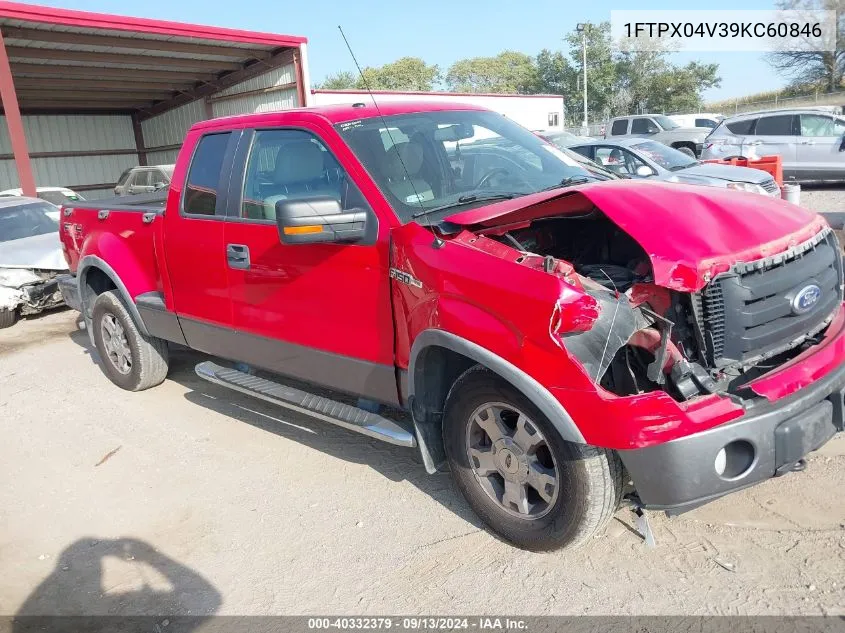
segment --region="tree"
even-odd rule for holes
[[[587,91],[589,114],[591,120],[606,118],[610,113],[610,105],[616,82],[617,72],[612,53],[609,21],[597,24],[585,23],[583,33],[573,30],[564,37],[564,41],[569,45],[569,55],[576,73],[576,87],[570,86],[570,92],[566,93],[570,106],[570,111],[574,116],[574,111],[582,112],[582,108],[574,107],[583,97],[583,40],[586,36],[587,64]],[[573,117],[580,121],[583,115]]]
[[[537,91],[538,78],[537,69],[532,58],[526,54],[514,51],[504,51],[494,57],[479,57],[457,61],[450,67],[445,80],[449,89],[458,92],[521,93],[533,93]]]
[[[331,90],[338,90],[353,89],[357,88],[358,78],[353,73],[346,71],[341,71],[328,75],[322,82],[317,84],[317,88]]]
[[[368,87],[372,90],[417,91],[433,91],[441,79],[441,73],[438,65],[428,65],[422,59],[410,57],[404,57],[379,67],[365,67],[362,71],[365,81],[356,73],[342,71],[328,75],[322,83],[318,84],[318,88],[333,90],[355,89],[362,90]]]
[[[362,70],[367,86],[359,80],[358,84],[360,88],[368,87],[373,90],[414,91],[432,91],[441,80],[441,73],[438,65],[428,65],[421,58],[403,57],[391,63],[386,64],[380,67],[367,67]]]
[[[773,68],[791,77],[793,86],[817,86],[828,92],[839,90],[842,86],[845,75],[845,0],[780,0],[777,8],[802,11],[811,10],[832,10],[836,12],[837,35],[834,50],[778,51],[769,54],[766,59]]]

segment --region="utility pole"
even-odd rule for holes
[[[582,134],[587,134],[588,130],[588,113],[587,90],[587,63],[586,40],[587,30],[590,24],[584,23],[578,23],[576,27],[577,32],[582,34],[583,73],[583,109]]]

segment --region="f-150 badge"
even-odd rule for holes
[[[422,282],[411,275],[410,274],[395,268],[389,268],[389,277],[412,287],[422,288]]]

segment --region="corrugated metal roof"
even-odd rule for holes
[[[293,51],[307,40],[301,37],[59,9],[0,0],[0,25],[15,79],[28,79],[18,91],[20,108],[24,110],[79,111],[91,110],[138,111],[144,116],[151,116],[186,103],[189,99],[205,96],[214,90],[213,83],[224,89],[241,78],[247,79],[258,72],[287,63]],[[62,78],[68,66],[79,87],[65,83],[52,86],[46,76]],[[111,91],[99,90],[101,81],[124,80],[126,85],[109,86]],[[133,81],[133,71],[142,73],[137,82]]]

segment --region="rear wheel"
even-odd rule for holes
[[[145,335],[138,329],[124,304],[116,291],[109,291],[98,295],[92,310],[92,332],[95,345],[102,361],[103,370],[113,383],[122,388],[131,391],[139,391],[158,385],[166,378],[169,361],[168,347],[166,341]]]
[[[6,328],[10,327],[16,323],[19,317],[18,309],[0,309],[0,329]]]
[[[680,146],[675,148],[676,150],[689,156],[693,158],[697,158],[696,157],[694,150],[687,146]]]
[[[577,546],[600,531],[607,523],[619,505],[622,487],[622,467],[617,455],[611,451],[564,441],[550,422],[520,393],[493,373],[477,366],[464,373],[453,386],[446,407],[444,422],[444,438],[447,457],[457,486],[474,510],[491,529],[515,545],[529,549],[542,550]]]

